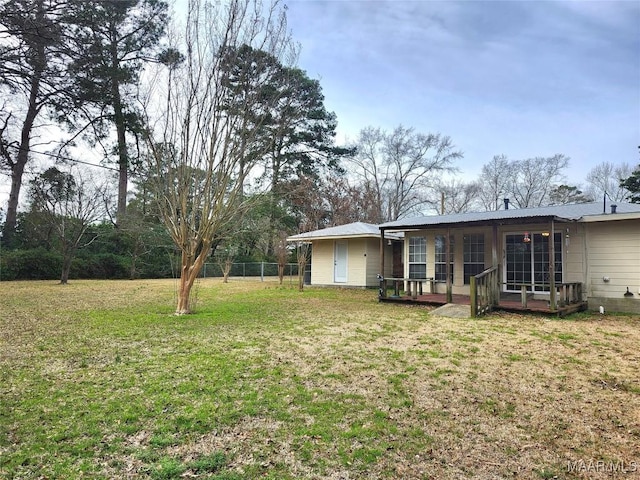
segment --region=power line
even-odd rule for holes
[[[95,164],[59,154],[54,155],[54,154],[47,152],[41,152],[33,149],[29,149],[29,153],[33,153],[46,156],[51,158],[60,159],[67,161],[86,165],[98,168],[106,169],[112,171],[119,172],[119,170],[115,168],[102,165]],[[12,145],[10,145],[12,148],[19,149],[19,147]]]

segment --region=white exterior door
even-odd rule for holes
[[[335,241],[334,262],[334,283],[347,283],[347,256],[348,250],[347,245],[347,241]]]

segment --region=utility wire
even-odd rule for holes
[[[31,149],[29,149],[29,153],[33,153],[67,161],[86,165],[90,166],[109,170],[119,172],[119,170],[115,168],[83,161],[73,158],[59,154],[54,154],[46,152],[42,152]],[[13,148],[19,149],[19,147],[12,145],[9,146]]]

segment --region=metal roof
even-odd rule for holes
[[[306,241],[330,238],[342,238],[369,237],[380,238],[380,230],[379,225],[370,224],[361,222],[355,222],[353,223],[316,230],[295,235],[288,237],[286,241]],[[401,238],[401,235],[387,235],[387,238]]]
[[[512,208],[507,210],[428,216],[409,218],[382,224],[379,229],[390,230],[397,230],[442,225],[452,225],[474,223],[522,223],[528,220],[539,221],[543,220],[578,221],[583,220],[587,217],[593,217],[602,216],[601,220],[616,220],[616,215],[620,215],[619,220],[628,216],[619,214],[639,214],[631,217],[640,219],[640,204],[614,202],[617,206],[617,214],[612,214],[610,208],[611,204],[607,204],[605,213],[602,201],[582,204],[560,205],[535,208],[521,209]]]

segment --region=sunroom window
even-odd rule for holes
[[[483,272],[485,268],[484,263],[484,234],[465,234],[463,243],[464,267],[464,284],[470,284],[470,277]]]
[[[426,278],[427,269],[426,268],[426,237],[409,237],[409,257],[408,261],[409,269],[409,278]]]
[[[443,282],[447,280],[446,270],[447,260],[446,236],[442,235],[435,235],[435,280]],[[450,256],[449,260],[450,264],[450,271],[451,281],[453,284],[454,260],[454,237],[452,234],[449,241],[450,244],[449,248]]]

